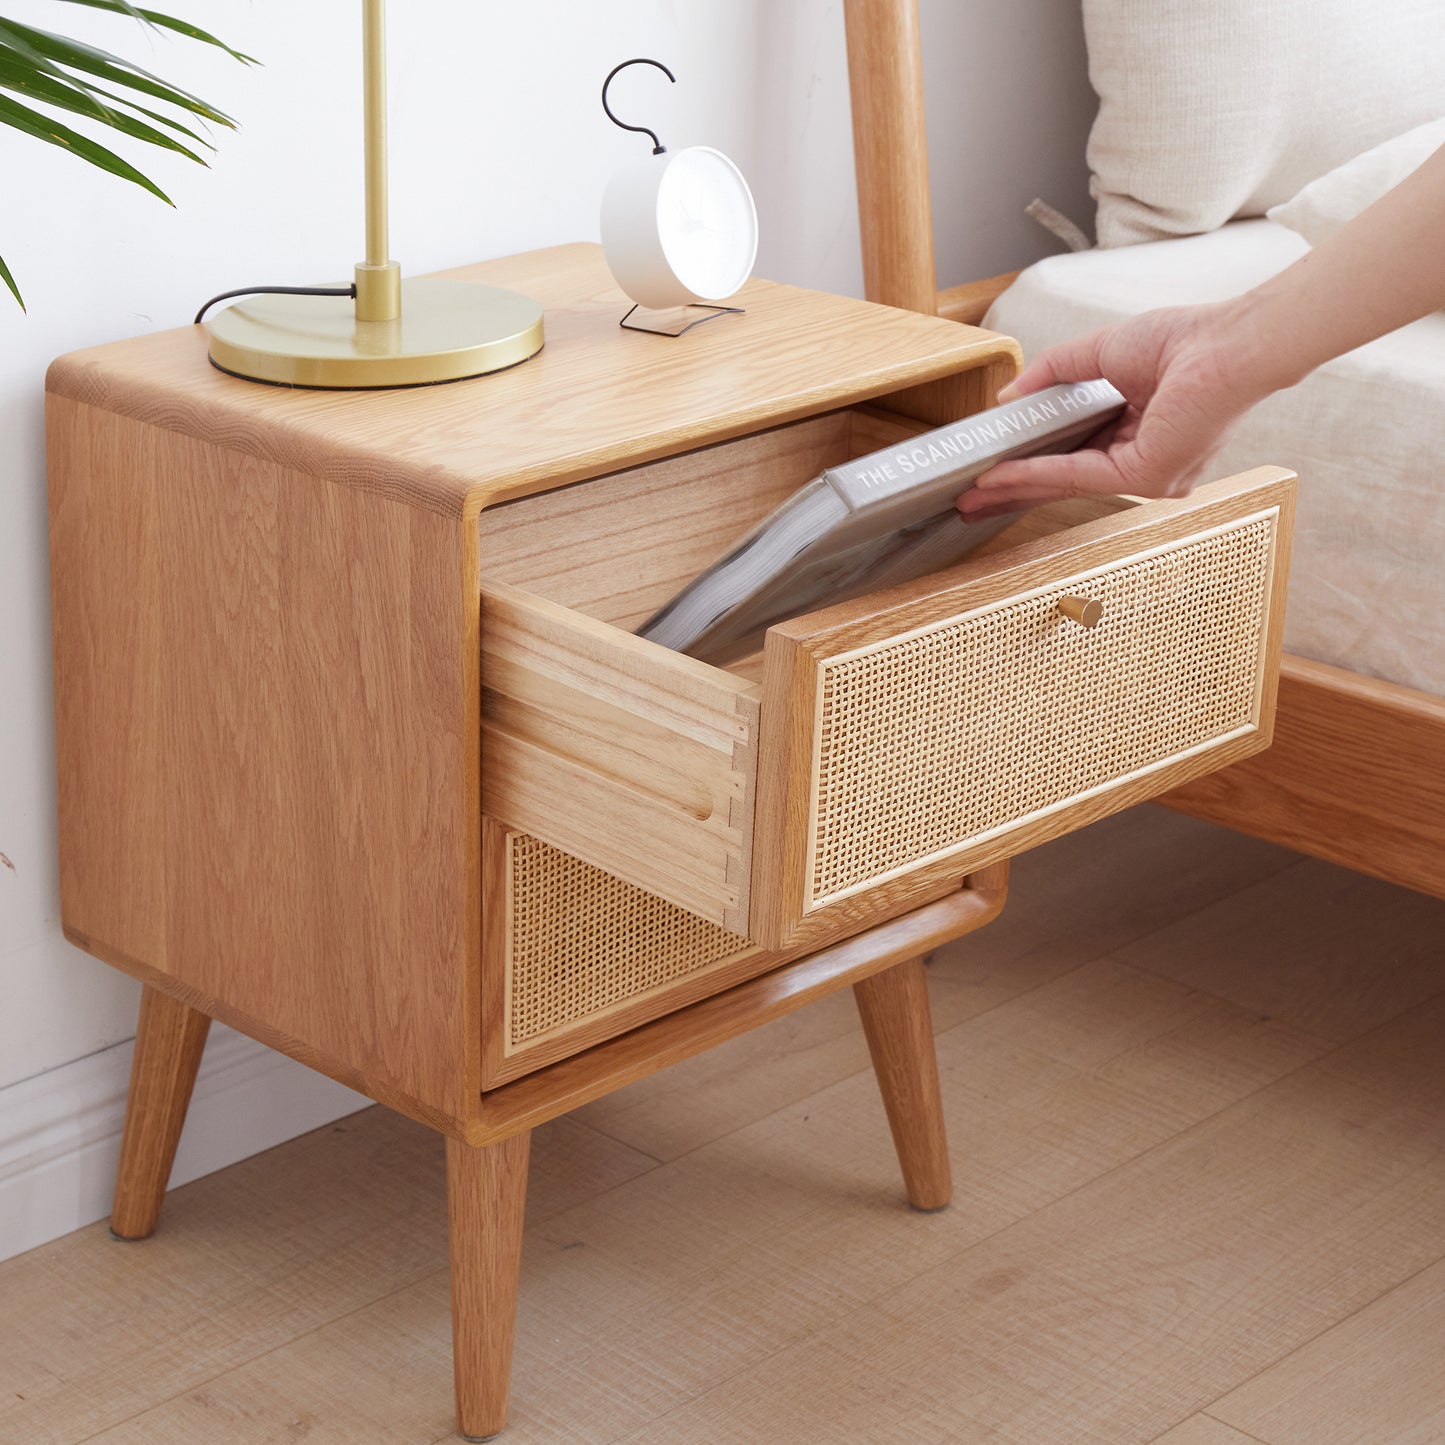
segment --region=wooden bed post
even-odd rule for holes
[[[868,300],[975,325],[980,324],[993,301],[1014,281],[1017,271],[938,290],[934,257],[920,36],[917,0],[844,0],[865,295]]]
[[[866,299],[928,314],[936,314],[937,303],[920,36],[917,0],[845,0],[844,6]]]

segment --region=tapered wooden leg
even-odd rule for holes
[[[447,1138],[448,1187],[455,1392],[459,1433],[471,1440],[489,1439],[505,1425],[516,1309],[530,1141],[529,1130],[495,1144],[475,1148],[453,1138]]]
[[[148,986],[144,989],[141,1002],[110,1230],[119,1238],[133,1240],[147,1238],[156,1227],[211,1020],[208,1016]]]
[[[892,967],[853,985],[855,995],[910,1202],[917,1209],[928,1211],[944,1208],[951,1200],[952,1184],[924,964],[918,958]]]

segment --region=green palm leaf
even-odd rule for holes
[[[79,41],[0,16],[0,124],[66,151],[97,167],[141,187],[171,205],[169,198],[150,178],[113,151],[41,111],[13,99],[12,95],[91,120],[140,142],[206,164],[178,135],[211,149],[211,143],[176,117],[140,103],[138,95],[162,103],[187,116],[234,128],[232,119],[196,96],[178,88],[121,57]],[[257,62],[202,29],[160,12],[140,8],[125,0],[61,0],[66,3],[107,10],[220,49],[245,65]],[[22,294],[6,263],[0,257],[0,279],[24,311]]]
[[[150,109],[123,95],[118,95],[102,87],[90,85],[77,80],[76,83],[98,97],[113,101],[154,121],[186,136],[211,150],[216,150],[215,146],[210,140],[171,117]]]
[[[39,71],[61,79],[66,79],[65,72],[28,43],[21,31],[9,21],[0,17],[0,47],[11,51],[27,64]]]
[[[234,49],[216,37],[198,27],[159,12],[138,8],[122,0],[63,0],[68,3],[125,14],[153,25],[217,47],[244,64],[260,64],[255,58]]]
[[[0,89],[10,90],[41,102],[94,119],[146,143],[176,152],[204,165],[202,158],[166,133],[123,112],[114,110],[100,102],[92,87],[82,88],[27,69],[4,51],[0,49]]]
[[[4,96],[0,96],[0,122],[77,155],[102,169],[139,185],[170,205],[174,204],[157,185],[115,153],[55,120],[34,111]]]
[[[124,59],[78,41],[7,20],[3,26],[30,48],[48,61],[97,76],[112,83],[136,90],[222,125],[234,129],[234,121],[199,98],[169,85],[150,73]]]
[[[26,309],[23,298],[13,277],[2,257],[0,257],[0,276],[24,312]]]

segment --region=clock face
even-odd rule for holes
[[[666,260],[679,282],[701,299],[719,300],[733,295],[748,278],[756,255],[757,223],[752,197],[742,175],[727,157],[708,147],[690,147],[670,157],[656,196],[658,235]]]

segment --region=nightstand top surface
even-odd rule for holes
[[[546,345],[535,358],[506,372],[445,385],[388,391],[339,392],[272,387],[230,377],[208,364],[206,329],[190,326],[74,352],[54,362],[47,378],[47,391],[365,489],[388,493],[443,514],[468,516],[495,502],[576,481],[950,374],[989,358],[1018,352],[1008,339],[941,319],[755,279],[738,296],[746,315],[727,316],[675,339],[624,331],[617,324],[629,304],[607,272],[600,246],[580,242],[443,272],[451,278],[514,288],[538,299],[545,311]]]

